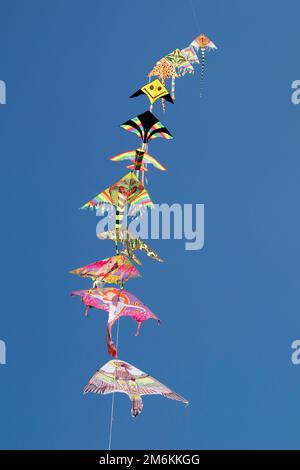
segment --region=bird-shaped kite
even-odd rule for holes
[[[193,41],[190,46],[194,48],[194,50],[198,51],[200,47],[201,53],[201,78],[203,81],[204,77],[205,57],[205,55],[206,50],[213,50],[217,49],[216,45],[206,36],[203,34],[198,35]]]
[[[109,284],[114,283],[122,286],[131,278],[139,277],[140,273],[128,258],[123,255],[117,255],[112,257],[95,262],[83,267],[72,270],[70,273],[78,275],[85,278],[91,278],[94,282],[93,287],[103,287],[103,285],[107,283]]]
[[[179,401],[183,403],[187,406],[189,403],[186,399],[176,393],[152,377],[127,362],[119,360],[112,360],[108,362],[93,375],[84,389],[84,393],[108,394],[118,392],[127,394],[132,403],[131,413],[132,417],[136,417],[142,412],[143,406],[142,395],[161,395],[170,399]]]
[[[151,319],[155,319],[160,325],[160,320],[147,306],[131,293],[123,289],[109,287],[107,288],[99,288],[87,290],[75,291],[70,294],[73,295],[77,295],[81,297],[83,303],[86,305],[85,316],[88,316],[88,311],[90,307],[93,307],[104,310],[108,312],[107,333],[106,332],[108,353],[114,357],[117,357],[117,350],[113,343],[111,331],[114,324],[121,316],[129,316],[138,323],[136,333],[136,337],[139,333],[142,322]]]
[[[90,208],[98,208],[103,204],[110,204],[116,207],[116,216],[115,227],[118,231],[122,226],[126,205],[130,205],[129,215],[135,215],[144,207],[154,207],[148,193],[141,182],[138,179],[133,172],[130,172],[114,184],[85,204],[81,209]],[[117,249],[116,245],[116,254],[119,254]]]
[[[163,99],[173,104],[173,100],[171,96],[166,88],[159,79],[155,79],[155,80],[145,85],[138,90],[133,94],[129,97],[131,98],[139,96],[143,94],[147,96],[150,102],[150,111],[152,110],[154,102],[159,99]]]
[[[134,252],[138,250],[144,251],[150,257],[160,262],[164,261],[151,249],[149,245],[142,240],[126,229],[121,229],[119,230],[111,230],[102,232],[97,234],[98,238],[103,240],[108,239],[113,240],[118,247],[119,241],[123,246],[121,253],[127,256],[141,266],[141,263],[136,256]]]
[[[130,150],[109,158],[112,161],[117,162],[121,161],[128,160],[132,162],[127,168],[135,171],[138,178],[140,170],[143,172],[148,171],[147,165],[153,165],[157,169],[162,171],[166,171],[166,168],[156,159],[141,148],[134,150]],[[142,181],[143,184],[143,178]]]

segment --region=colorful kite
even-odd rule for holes
[[[141,140],[143,144],[147,144],[151,140],[156,138],[161,137],[168,140],[173,138],[172,134],[168,130],[152,113],[151,111],[147,111],[139,115],[134,118],[127,121],[120,126],[130,132],[136,133]]]
[[[84,388],[84,393],[108,394],[118,392],[127,394],[132,403],[132,407],[131,411],[132,417],[136,417],[142,412],[143,406],[142,396],[147,395],[161,395],[170,399],[179,401],[183,403],[187,406],[189,403],[187,400],[170,389],[152,377],[138,369],[134,366],[124,361],[118,360],[112,360],[107,363],[95,373]]]
[[[114,240],[115,244],[122,243],[123,247],[121,253],[127,256],[141,266],[141,263],[136,256],[134,252],[139,250],[144,251],[150,257],[160,262],[164,262],[144,241],[137,237],[127,229],[121,229],[119,230],[113,230],[102,232],[97,234],[97,237],[103,240],[107,239]]]
[[[86,305],[85,316],[88,316],[88,312],[89,308],[93,307],[104,310],[108,312],[107,335],[107,345],[108,353],[115,358],[117,355],[117,349],[114,345],[112,339],[111,331],[114,324],[121,316],[128,316],[137,322],[136,337],[139,333],[142,322],[151,319],[155,319],[160,325],[160,320],[150,309],[131,293],[123,289],[119,289],[110,287],[108,288],[99,288],[72,292],[71,295],[77,295],[81,297],[83,303]]]
[[[190,46],[194,48],[194,50],[198,51],[200,47],[201,55],[201,78],[203,81],[204,77],[205,58],[205,54],[206,50],[216,50],[217,48],[215,44],[206,36],[203,34],[201,34],[194,39]]]
[[[164,60],[165,59],[172,63],[173,66],[177,73],[177,77],[183,76],[188,73],[192,74],[194,73],[194,69],[192,65],[187,59],[185,55],[178,49],[177,49],[166,56],[165,56]],[[173,74],[172,79],[172,97],[174,101],[175,99],[175,78],[176,78]]]
[[[160,162],[141,148],[125,152],[115,156],[111,157],[110,160],[118,162],[120,161],[129,160],[132,162],[127,168],[135,171],[138,179],[139,177],[139,172],[142,172],[142,184],[144,184],[144,172],[148,170],[147,165],[153,165],[157,170],[165,171],[166,169]]]
[[[130,260],[125,255],[116,255],[116,256],[95,262],[83,267],[72,270],[70,273],[78,275],[81,277],[93,279],[94,283],[93,287],[103,287],[103,285],[107,283],[109,284],[114,283],[122,286],[131,278],[139,277],[141,275]]]
[[[152,156],[140,148],[134,150],[130,150],[126,152],[117,155],[109,158],[112,161],[118,162],[120,161],[129,160],[134,163],[133,169],[138,172],[143,164],[147,164],[147,165],[151,164],[157,169],[161,171],[166,171],[166,168],[156,159]]]
[[[151,105],[150,110],[151,110],[153,105],[156,100],[160,99],[164,99],[169,102],[173,104],[173,100],[171,96],[166,88],[159,79],[155,79],[155,80],[145,85],[138,90],[133,94],[129,97],[131,98],[139,96],[143,94],[147,96],[149,100]]]
[[[164,58],[163,57],[160,61],[159,60],[150,72],[149,72],[148,76],[149,78],[157,76],[160,80],[163,85],[165,85],[168,78],[172,78],[172,88],[171,93],[174,100],[174,94],[175,90],[173,87],[175,82],[175,78],[179,77],[178,76],[176,72],[175,68],[172,63],[168,60]],[[162,98],[162,103],[163,111],[165,111],[165,105],[164,98]]]

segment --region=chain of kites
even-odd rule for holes
[[[206,36],[201,34],[187,47],[181,50],[177,49],[159,60],[148,75],[149,83],[139,89],[131,98],[143,94],[147,96],[150,102],[150,109],[126,122],[121,126],[126,130],[134,133],[140,138],[141,144],[138,149],[125,152],[110,158],[114,162],[129,160],[129,173],[85,204],[82,208],[98,209],[105,204],[114,205],[116,213],[115,229],[97,234],[100,239],[112,240],[115,245],[115,256],[72,270],[71,273],[93,280],[93,287],[87,290],[74,291],[71,295],[79,296],[86,307],[85,316],[92,307],[106,311],[108,315],[106,337],[108,354],[114,358],[101,367],[91,378],[84,388],[84,393],[113,394],[110,426],[109,449],[111,444],[115,392],[127,393],[132,404],[131,413],[134,418],[143,410],[142,396],[156,394],[188,404],[187,400],[136,367],[118,358],[118,322],[116,346],[112,339],[112,327],[122,316],[128,316],[137,322],[136,336],[138,335],[142,322],[153,319],[160,323],[159,319],[145,304],[129,291],[124,289],[124,284],[130,279],[140,276],[139,272],[133,263],[142,265],[134,252],[143,251],[150,257],[160,262],[163,261],[146,243],[122,226],[125,208],[129,207],[129,216],[135,216],[144,208],[154,206],[144,185],[144,175],[148,170],[148,166],[152,165],[159,170],[166,171],[165,167],[155,158],[148,153],[148,142],[158,137],[172,139],[171,133],[152,113],[154,103],[160,99],[165,112],[165,100],[173,104],[175,97],[175,79],[194,72],[194,64],[200,64],[202,81],[204,76],[205,51],[216,49],[214,43]],[[167,91],[166,84],[167,79],[171,79],[171,94]],[[117,287],[105,287],[106,284],[115,284]]]

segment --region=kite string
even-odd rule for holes
[[[115,391],[113,391],[112,396],[111,411],[110,418],[109,437],[109,443],[108,448],[109,452],[111,450],[112,436],[113,427],[114,415],[115,394]],[[116,344],[117,351],[118,351],[119,343],[119,333],[120,319],[118,319],[117,324]],[[115,380],[116,382],[116,377]]]
[[[190,0],[190,3],[192,11],[196,26],[198,31],[200,31],[200,25],[196,12],[193,2],[193,0]]]

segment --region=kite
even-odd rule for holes
[[[189,46],[181,50],[182,55],[183,55],[190,64],[198,64],[200,63],[198,57],[194,48],[192,45]]]
[[[160,81],[164,86],[168,78],[177,77],[176,71],[172,63],[163,57],[162,59],[158,61],[151,71],[149,72],[148,77],[151,77],[155,76],[159,77]]]
[[[134,150],[130,150],[109,158],[112,161],[117,162],[121,161],[128,160],[133,163],[126,167],[137,172],[137,177],[139,171],[148,171],[147,165],[151,164],[157,169],[161,171],[166,171],[166,168],[156,159],[141,148]]]
[[[193,73],[194,71],[192,64],[189,61],[183,53],[178,49],[177,49],[172,52],[164,57],[166,59],[170,61],[179,75],[184,75],[187,73]]]
[[[71,274],[75,274],[85,278],[91,278],[94,282],[93,287],[102,287],[106,283],[110,284],[113,283],[123,286],[130,278],[140,277],[140,273],[126,256],[122,255],[117,255],[112,257],[101,260],[80,268],[70,271]]]
[[[186,399],[176,393],[149,375],[138,369],[134,366],[124,361],[118,360],[110,360],[92,376],[88,383],[84,388],[84,394],[90,393],[103,394],[118,392],[127,394],[132,403],[131,413],[132,417],[136,417],[142,412],[143,406],[142,395],[161,395],[170,399],[179,401],[183,403],[187,406],[189,403]]]
[[[165,59],[172,63],[173,66],[177,73],[177,77],[182,76],[183,76],[187,73],[194,73],[194,69],[192,65],[187,59],[185,55],[178,49],[177,49],[172,52],[163,58]],[[172,98],[175,99],[175,75],[173,75],[172,78]]]
[[[130,215],[135,215],[144,207],[154,207],[148,193],[142,184],[134,174],[133,172],[130,172],[114,184],[85,204],[81,209],[90,208],[98,208],[103,204],[110,204],[116,207],[116,216],[115,227],[117,231],[122,225],[126,205],[130,205]],[[117,249],[116,245],[116,254],[119,254]]]
[[[138,90],[133,94],[129,97],[131,98],[139,96],[144,93],[148,98],[150,102],[151,106],[150,109],[151,111],[153,105],[156,100],[164,98],[167,102],[173,103],[173,100],[171,96],[166,88],[159,79],[155,79],[155,80],[145,85]]]
[[[175,80],[178,76],[176,72],[175,68],[172,63],[168,60],[164,58],[163,57],[160,61],[159,60],[150,72],[149,72],[148,76],[149,78],[157,76],[160,80],[163,85],[165,86],[166,80],[169,78],[173,79],[172,80],[172,88],[171,93],[174,100],[174,92],[173,85]],[[164,98],[162,98],[162,103],[163,111],[165,111],[165,107]]]
[[[85,316],[88,316],[88,311],[91,306],[108,312],[107,333],[106,331],[108,353],[114,357],[117,357],[117,349],[113,344],[111,332],[114,324],[121,316],[129,316],[137,322],[136,337],[139,333],[142,322],[151,319],[155,319],[160,324],[159,318],[144,304],[136,297],[128,291],[111,287],[106,288],[98,288],[87,290],[75,291],[70,294],[73,295],[77,295],[81,297],[83,303],[86,305]]]
[[[216,45],[206,36],[203,34],[201,34],[194,39],[190,46],[191,47],[198,51],[200,47],[201,53],[201,79],[203,80],[204,76],[205,56],[206,49],[207,50],[213,50],[217,49]]]
[[[97,234],[97,237],[102,240],[109,239],[114,241],[116,246],[118,247],[118,242],[122,243],[123,247],[121,253],[127,256],[141,266],[141,263],[136,256],[134,252],[138,250],[145,251],[148,256],[160,262],[164,262],[144,241],[137,237],[127,229],[121,229],[119,230],[113,230],[102,232]]]
[[[125,122],[121,127],[130,132],[132,132],[138,135],[143,143],[146,144],[151,140],[156,138],[161,137],[168,140],[173,138],[172,134],[168,130],[152,113],[151,111],[147,111]]]

